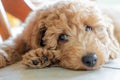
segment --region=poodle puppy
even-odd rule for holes
[[[120,43],[120,31],[119,26],[116,26],[110,17],[107,16],[101,9],[97,7],[94,1],[90,0],[82,0],[74,1],[76,0],[70,1],[61,1],[47,7],[43,8],[42,8],[31,13],[27,19],[24,25],[25,29],[23,31],[17,38],[8,40],[4,42],[0,45],[0,67],[4,67],[8,65],[12,64],[18,61],[22,60],[21,62],[28,67],[35,68],[43,68],[49,66],[61,66],[61,67],[70,69],[75,70],[91,70],[100,68],[101,66],[109,61],[118,57],[120,50],[119,41]]]

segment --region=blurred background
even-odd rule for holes
[[[107,5],[119,5],[120,4],[120,0],[96,0],[97,2]]]
[[[53,2],[53,1],[53,0],[4,0],[0,0],[0,34],[1,34],[0,38],[0,42],[9,38],[9,36],[13,36],[14,38],[17,34],[21,33],[21,32],[23,28],[21,25],[24,21],[27,15],[33,10],[37,9],[38,6],[42,6],[43,4],[46,5],[49,3]],[[111,8],[111,7],[114,8],[112,7],[119,9],[120,11],[120,0],[96,0],[97,4],[100,6],[108,7]],[[57,1],[59,0],[54,0],[54,1]]]
[[[97,0],[97,2],[101,7],[101,5],[111,7],[120,7],[120,0]],[[21,21],[8,13],[7,15],[10,22],[11,27],[16,27],[20,25],[21,23]],[[29,0],[30,1],[34,3],[35,4],[35,2],[39,2],[38,3],[36,6],[36,8],[39,3],[43,3],[42,1],[44,0]],[[29,4],[29,2],[27,3],[28,0],[26,0],[25,0],[27,4]],[[51,3],[52,0],[51,1],[49,0],[48,1],[50,1]],[[43,1],[45,2],[46,1],[48,0]],[[34,6],[35,6],[36,5],[34,5]]]

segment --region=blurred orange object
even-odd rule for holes
[[[22,21],[24,21],[26,17],[29,13],[31,11],[31,7],[30,9],[25,2],[23,1],[25,0],[2,0],[3,5],[6,11],[12,15],[13,15],[18,18]]]
[[[31,7],[30,9],[25,2],[23,1],[25,0],[0,0],[0,33],[2,36],[3,40],[4,40],[8,39],[11,35],[9,29],[7,29],[11,27],[10,26],[8,22],[8,17],[7,19],[6,14],[4,10],[5,7],[5,9],[6,11],[12,15],[18,18],[22,21],[24,21],[26,17],[29,13],[31,11]],[[4,8],[3,7],[4,6]]]
[[[9,32],[8,27],[10,27],[10,26],[7,19],[3,6],[1,0],[0,1],[0,33],[2,37],[3,40],[5,40],[11,36],[10,31]]]

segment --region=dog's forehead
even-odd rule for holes
[[[94,2],[87,0],[76,0],[72,1],[74,0],[68,1],[64,0],[66,1],[59,1],[51,5],[49,5],[46,7],[42,7],[38,10],[45,12],[48,11],[46,12],[51,12],[55,13],[56,11],[56,10],[62,13],[63,12],[64,13],[66,11],[74,13],[76,12],[80,12],[82,16],[84,13],[84,15],[91,14],[89,13],[95,11],[92,9],[96,7],[96,4],[95,6]]]
[[[100,18],[100,14],[98,13],[102,13],[100,11],[93,2],[89,1],[85,2],[87,1],[81,1],[81,0],[77,2],[71,2],[73,1],[69,2],[64,3],[66,2],[59,2],[49,7],[42,11],[42,15],[40,14],[42,17],[46,16],[46,17],[49,22],[51,21],[51,22],[56,19],[58,19],[64,22],[67,21],[74,21],[79,20],[83,22],[93,23],[98,17],[99,18]],[[46,19],[45,21],[47,22]],[[91,18],[92,20],[90,20]],[[90,21],[94,21],[92,22]],[[59,24],[59,21],[58,22]]]
[[[39,10],[37,14],[38,14],[39,17],[38,17],[40,21],[47,25],[50,29],[51,27],[49,26],[54,26],[56,28],[60,28],[56,30],[64,30],[68,29],[67,30],[73,26],[75,25],[79,26],[76,28],[81,28],[85,25],[88,25],[94,27],[101,27],[105,25],[103,20],[102,15],[100,11],[93,2],[90,1],[86,2],[87,1],[74,2],[70,1],[72,2],[59,2],[53,5],[52,5],[44,10]]]

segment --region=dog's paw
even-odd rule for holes
[[[0,68],[1,68],[7,65],[7,53],[4,51],[0,49]]]
[[[51,63],[51,59],[53,58],[52,54],[49,54],[51,53],[47,51],[47,50],[39,48],[40,49],[32,50],[30,51],[23,56],[22,64],[23,64],[28,67],[31,68],[43,68],[49,66]]]

